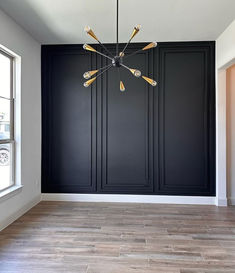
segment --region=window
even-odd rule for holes
[[[13,66],[14,58],[3,51],[0,50],[0,192],[14,185],[14,147],[15,143],[14,138],[14,105],[13,82]]]

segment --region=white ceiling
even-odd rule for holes
[[[120,4],[120,41],[125,42],[129,37],[134,25],[141,24],[142,28],[140,32],[135,38],[135,42],[160,41],[186,41],[209,40],[215,40],[223,31],[235,18],[235,0],[129,0],[119,0]],[[0,8],[1,8],[40,42],[44,44],[93,42],[83,31],[85,25],[89,25],[95,32],[101,41],[106,42],[115,42],[116,22],[116,0],[0,0]]]

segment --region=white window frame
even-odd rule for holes
[[[21,182],[21,57],[6,47],[0,44],[0,53],[10,58],[11,60],[11,99],[10,97],[11,104],[10,109],[11,107],[10,128],[10,139],[4,140],[0,140],[0,144],[11,144],[11,155],[12,159],[11,166],[11,171],[12,185],[0,191],[0,201],[5,200],[5,198],[8,198],[20,191],[23,186]]]
[[[14,136],[14,100],[15,100],[13,84],[14,82],[13,68],[14,58],[10,55],[8,54],[4,51],[0,49],[0,54],[6,57],[10,60],[10,96],[9,98],[3,97],[0,96],[1,99],[8,100],[10,103],[10,135],[9,139],[0,140],[0,144],[9,144],[10,150],[9,148],[10,156],[10,180],[11,178],[10,184],[9,186],[1,190],[0,191],[1,192],[15,185],[15,165],[14,160],[15,162],[14,147],[15,143]]]

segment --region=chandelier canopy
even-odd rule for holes
[[[141,49],[134,52],[128,55],[125,55],[125,51],[128,46],[132,40],[138,33],[141,27],[140,25],[136,25],[133,30],[129,39],[129,40],[123,49],[119,53],[119,43],[118,39],[119,29],[118,31],[119,25],[118,21],[119,19],[118,13],[119,9],[119,0],[117,0],[117,14],[116,37],[116,54],[115,56],[108,50],[106,46],[102,44],[93,31],[89,26],[84,27],[84,31],[99,43],[102,47],[105,50],[106,54],[100,52],[88,44],[84,44],[83,47],[85,50],[93,52],[98,54],[110,60],[112,62],[105,66],[95,70],[85,72],[83,76],[87,80],[84,84],[85,87],[89,87],[95,80],[105,72],[112,68],[116,68],[119,74],[120,84],[120,91],[123,92],[125,91],[125,87],[120,75],[120,68],[122,67],[130,71],[137,78],[141,77],[153,87],[157,85],[157,82],[154,80],[145,76],[143,76],[139,70],[134,68],[130,68],[123,63],[125,63],[125,59],[138,53],[142,51],[148,50],[157,47],[157,42],[151,42]]]

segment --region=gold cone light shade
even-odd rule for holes
[[[125,87],[122,81],[120,81],[120,91],[123,92],[125,91]]]
[[[141,27],[141,25],[137,25],[136,27],[135,25],[133,32],[132,32],[130,40],[132,40],[139,31]]]
[[[96,77],[93,78],[89,80],[84,83],[84,87],[89,87],[96,79]]]
[[[129,69],[132,74],[136,77],[140,77],[141,76],[141,72],[139,70],[135,69]]]
[[[89,51],[96,52],[97,52],[94,48],[87,44],[84,44],[83,47],[84,49]]]
[[[85,32],[97,41],[99,41],[97,37],[89,26],[86,26],[84,29]]]
[[[141,49],[144,50],[148,50],[152,48],[154,48],[158,45],[157,44],[156,42],[153,42],[147,45],[143,48]]]
[[[156,86],[157,84],[158,83],[154,80],[145,76],[142,76],[143,79],[153,86]]]
[[[85,79],[89,79],[90,78],[100,70],[94,70],[92,71],[88,71],[83,74],[83,76]]]

